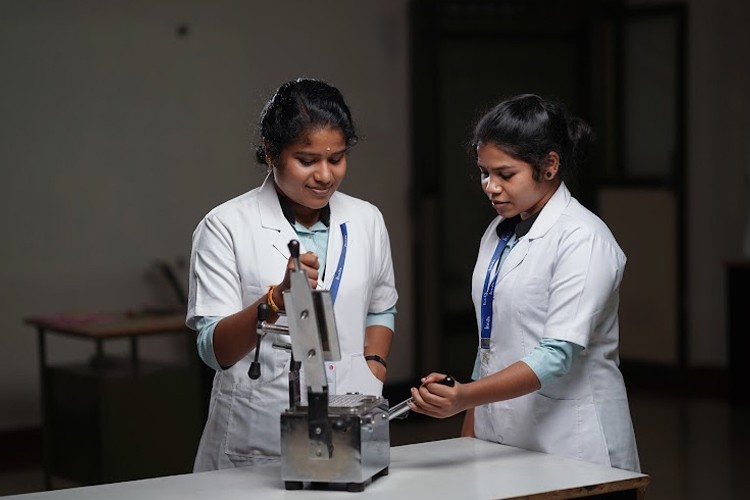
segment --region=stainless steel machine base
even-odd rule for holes
[[[314,488],[344,488],[349,491],[362,491],[366,485],[378,477],[387,475],[390,462],[390,446],[388,404],[386,399],[367,395],[352,394],[331,397],[328,408],[328,421],[330,425],[331,447],[327,448],[316,436],[316,429],[310,425],[308,408],[303,406],[287,410],[281,416],[281,453],[282,477],[286,489],[302,489],[307,482]]]
[[[361,483],[336,483],[314,482],[309,482],[309,489],[314,490],[324,489],[325,490],[335,490],[339,489],[348,491],[349,492],[362,492],[368,484],[380,477],[388,475],[389,471],[388,467],[387,467],[368,480]],[[302,481],[285,481],[284,484],[286,490],[300,490],[304,488],[306,483]]]

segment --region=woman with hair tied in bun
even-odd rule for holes
[[[284,291],[290,288],[289,271],[295,267],[287,245],[293,238],[300,242],[300,262],[312,288],[331,290],[342,361],[325,363],[329,394],[357,393],[381,396],[393,333],[397,299],[388,234],[380,211],[371,204],[337,191],[346,174],[348,154],[358,139],[349,109],[338,89],[319,80],[301,78],[282,84],[266,105],[260,118],[260,143],[255,156],[268,169],[264,184],[209,211],[194,231],[191,258],[187,325],[196,331],[199,355],[215,372],[208,416],[194,464],[194,472],[226,468],[280,460],[280,415],[289,404],[288,376],[291,353],[272,348],[272,335],[263,337],[259,346],[256,325],[259,304],[267,304],[271,311],[268,322],[275,322],[284,308]],[[252,379],[247,372],[259,348],[260,373]]]
[[[466,410],[462,435],[634,471],[641,471],[625,385],[619,367],[619,332],[618,321],[619,289],[627,259],[606,224],[572,197],[564,181],[584,155],[593,138],[590,127],[581,119],[568,115],[561,105],[530,94],[512,97],[495,106],[477,122],[471,143],[472,154],[480,171],[482,187],[498,216],[491,222],[481,240],[472,279],[472,294],[479,333],[479,345],[471,382],[449,387],[440,383],[447,375],[433,372],[422,379],[420,388],[412,388],[411,410],[442,419]]]

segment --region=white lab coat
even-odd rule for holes
[[[481,376],[485,377],[499,371],[526,356],[545,338],[565,340],[585,347],[565,376],[528,395],[475,408],[475,433],[478,438],[542,452],[564,456],[639,472],[640,467],[624,381],[619,368],[618,343],[619,335],[618,318],[619,288],[627,259],[607,226],[573,197],[563,183],[544,207],[528,233],[512,249],[502,265],[494,293],[491,349],[489,354],[481,356]],[[472,281],[472,294],[479,326],[481,295],[488,265],[498,240],[496,228],[503,217],[497,217],[490,225],[482,238]]]
[[[193,236],[187,324],[193,328],[195,317],[231,315],[250,305],[267,292],[269,286],[282,281],[289,256],[288,242],[298,237],[282,213],[271,175],[261,186],[215,208],[198,225]],[[365,325],[367,312],[380,313],[395,305],[397,300],[388,234],[381,213],[373,204],[336,192],[330,200],[330,225],[327,257],[325,278],[319,286],[328,289],[333,279],[343,244],[340,224],[347,223],[348,247],[345,264],[334,308],[342,358],[340,362],[326,363],[330,394],[344,394],[348,392],[382,395],[382,384],[372,373],[363,357]],[[261,375],[256,381],[248,378],[248,369],[254,356],[254,350],[230,368],[218,371],[214,379],[207,422],[199,446],[194,466],[195,471],[211,470],[278,460],[280,452],[280,413],[289,406],[288,377],[290,353],[272,348],[272,334],[263,339],[260,349]],[[304,378],[301,393],[306,397]]]

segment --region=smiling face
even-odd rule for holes
[[[347,166],[346,155],[347,149],[344,134],[337,128],[317,128],[309,131],[298,140],[283,149],[278,160],[273,162],[273,173],[276,186],[292,203],[297,221],[309,227],[319,219],[319,211],[326,205],[345,177]]]
[[[534,175],[534,169],[530,164],[512,157],[494,144],[488,143],[479,143],[477,150],[477,163],[480,170],[482,187],[492,203],[497,213],[505,218],[513,217],[520,214],[523,220],[541,210],[554,193],[560,183],[557,173],[559,162],[559,156],[554,152],[550,153],[542,170],[541,180],[535,180]]]

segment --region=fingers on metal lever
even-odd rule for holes
[[[409,414],[410,409],[408,405],[409,402],[414,402],[413,398],[409,398],[389,409],[389,420],[400,419],[405,419]],[[451,387],[455,386],[455,380],[452,376],[448,375],[437,383]]]

